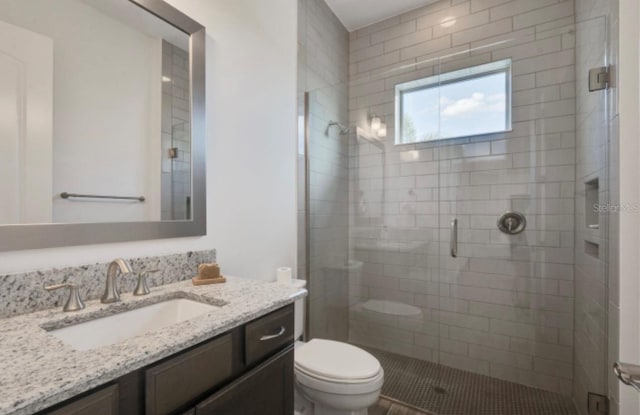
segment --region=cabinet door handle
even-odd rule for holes
[[[281,336],[285,333],[286,329],[284,326],[281,326],[278,332],[274,334],[268,335],[264,335],[258,340],[263,341],[270,340]]]

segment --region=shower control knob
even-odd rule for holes
[[[507,211],[499,218],[497,223],[500,231],[506,234],[511,235],[515,235],[520,233],[524,231],[526,227],[526,221],[525,217],[522,213],[516,212]]]

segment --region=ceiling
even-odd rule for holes
[[[352,31],[400,14],[407,11],[412,10],[437,1],[438,0],[325,0],[329,6],[341,21],[348,31]]]

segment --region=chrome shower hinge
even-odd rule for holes
[[[607,89],[609,85],[610,79],[610,69],[608,65],[603,67],[593,68],[589,70],[589,92],[592,92]]]

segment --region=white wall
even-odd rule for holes
[[[640,87],[640,56],[639,52],[640,34],[637,22],[640,17],[640,8],[637,0],[620,0],[620,18],[619,35],[620,57],[619,61],[620,145],[619,155],[620,159],[620,203],[622,207],[640,206],[640,177],[637,166],[640,158],[640,149],[638,142],[640,107],[639,97]],[[622,209],[620,216],[620,285],[619,289],[620,297],[620,344],[619,357],[621,361],[640,365],[640,310],[638,299],[640,292],[640,276],[638,271],[640,267],[640,216],[635,209]],[[634,415],[640,413],[639,394],[631,388],[620,384],[620,415]]]
[[[295,0],[274,0],[267,2],[260,0],[171,0],[172,4],[207,27],[207,187],[208,235],[204,237],[0,253],[0,273],[28,270],[109,260],[119,256],[154,255],[198,249],[216,248],[223,273],[266,280],[274,278],[276,266],[295,266],[296,240],[295,187],[296,133],[296,24],[297,6]]]

